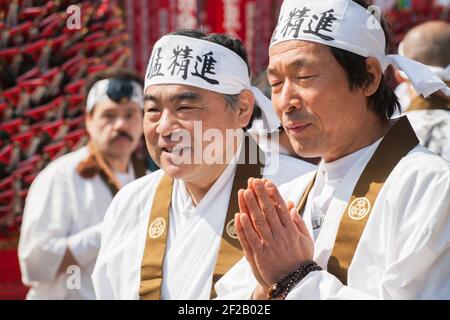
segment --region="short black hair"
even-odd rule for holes
[[[366,58],[357,54],[341,49],[333,47],[330,47],[332,54],[341,66],[345,69],[351,90],[367,87],[373,80],[373,76],[368,72],[366,64]],[[392,75],[388,70],[382,76],[378,89],[374,94],[368,97],[368,101],[369,107],[384,119],[390,119],[396,110],[400,110],[400,104],[398,98],[388,84]],[[383,29],[386,40],[386,54],[393,52],[393,46],[391,34],[391,27],[389,23],[384,17],[380,17],[380,23]],[[368,1],[364,0],[353,0],[353,1],[368,10],[369,5]]]
[[[252,86],[254,86],[258,88],[267,98],[271,99],[271,97],[272,89],[268,80],[267,73],[267,69],[262,69],[252,80]],[[255,106],[253,114],[254,118],[255,119],[262,119],[262,113],[261,109],[256,100],[255,101]]]
[[[84,87],[86,99],[90,90],[96,82],[105,79],[120,79],[125,80],[134,81],[140,84],[143,89],[144,85],[144,80],[142,76],[138,73],[132,69],[119,67],[117,68],[110,68],[100,72],[96,73],[88,78],[86,82]],[[95,108],[93,108],[90,112],[91,115]],[[87,102],[85,100],[85,105]]]

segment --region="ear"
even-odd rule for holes
[[[372,75],[372,81],[365,87],[364,92],[365,96],[369,97],[370,96],[374,94],[377,90],[380,84],[382,77],[383,73],[379,62],[376,58],[372,57],[368,57],[366,60],[366,68],[368,72]]]
[[[86,130],[91,137],[92,123],[93,112],[85,112],[85,126]]]
[[[243,128],[247,126],[250,120],[253,113],[254,103],[254,96],[253,94],[250,90],[246,89],[239,94],[239,107],[238,114],[239,120],[239,125]]]

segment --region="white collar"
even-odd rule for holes
[[[126,173],[118,172],[119,171],[114,171],[114,173],[119,181],[120,181],[122,187],[124,186],[135,179],[135,174],[133,166],[131,161],[130,160],[128,167],[128,169]]]
[[[379,144],[383,138],[381,138],[370,145],[356,151],[352,153],[341,158],[331,162],[322,161],[319,166],[319,172],[323,172],[325,176],[326,182],[332,185],[338,184],[350,171],[359,158],[361,158],[366,152],[370,152],[375,151]]]

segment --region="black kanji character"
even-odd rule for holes
[[[168,70],[172,69],[171,72],[172,77],[173,76],[175,72],[175,70],[178,66],[178,70],[177,74],[178,74],[183,71],[182,77],[185,81],[187,79],[189,63],[190,63],[190,59],[194,57],[189,54],[193,51],[193,50],[187,46],[184,49],[180,49],[178,45],[177,48],[173,50],[174,56],[170,59],[174,59],[168,68]],[[178,62],[178,58],[180,58],[180,54],[182,59],[181,63]]]
[[[310,17],[306,14],[311,10],[305,7],[302,9],[295,9],[289,13],[289,16],[282,30],[281,31],[283,37],[284,37],[288,34],[294,32],[293,38],[298,38],[299,33],[303,23],[305,20],[305,18]]]
[[[161,71],[162,66],[160,62],[161,58],[161,53],[162,49],[160,46],[158,49],[157,47],[156,53],[153,55],[152,60],[150,63],[149,70],[149,74],[148,72],[147,78],[150,79],[156,76],[164,76],[164,75]]]
[[[334,21],[338,20],[332,13],[334,12],[334,8],[329,10],[322,13],[321,14],[320,21],[319,19],[317,15],[313,15],[311,20],[310,21],[308,26],[309,30],[304,30],[304,33],[310,33],[315,35],[325,40],[330,41],[335,39],[331,37],[320,33],[321,30],[332,32],[331,28]],[[318,21],[313,31],[312,27],[313,19],[317,21],[318,19],[319,21]]]
[[[205,74],[216,74],[214,71],[215,66],[214,66],[217,62],[213,57],[213,53],[211,50],[209,53],[202,55],[203,59],[199,56],[196,56],[196,60],[194,70],[195,68],[195,72],[190,73],[194,76],[197,76],[203,79],[209,83],[212,84],[219,84],[219,81],[206,77]],[[199,62],[203,64],[201,70],[200,74],[197,68]]]

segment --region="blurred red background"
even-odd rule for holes
[[[209,32],[227,33],[242,39],[247,49],[253,75],[264,69],[268,61],[267,51],[270,38],[275,25],[282,0],[156,0],[86,1],[0,0],[0,268],[0,299],[24,299],[27,289],[21,282],[17,248],[22,212],[28,189],[36,175],[51,161],[63,154],[79,148],[87,139],[84,128],[83,109],[84,93],[82,89],[87,76],[111,66],[127,66],[134,67],[143,74],[154,44],[162,35],[180,28],[193,28]],[[384,9],[392,24],[396,43],[400,41],[407,30],[424,21],[437,19],[450,21],[448,1],[412,0],[379,0],[373,2]],[[81,24],[79,28],[69,29],[66,23],[71,15],[66,9],[75,4],[80,11]]]

